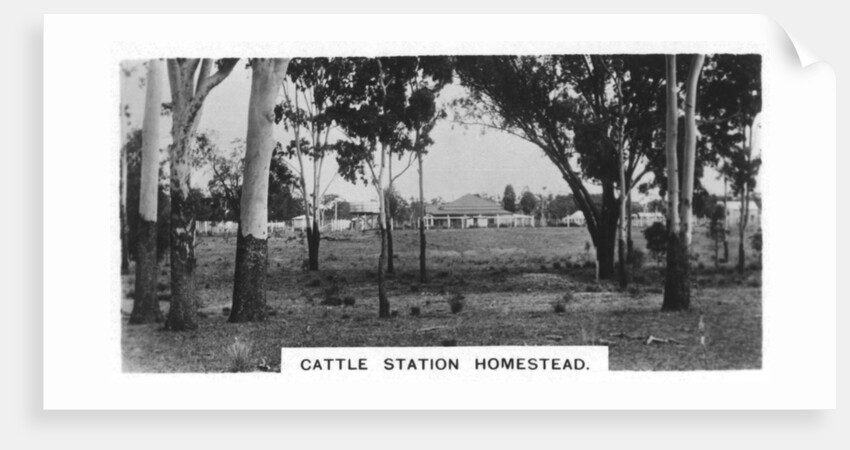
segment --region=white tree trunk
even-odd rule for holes
[[[148,63],[148,67],[146,79],[147,83],[142,131],[141,170],[139,206],[139,212],[141,220],[151,222],[157,221],[160,154],[159,153],[161,105],[163,84],[163,77],[162,62],[152,58]]]
[[[267,239],[267,225],[268,183],[271,158],[276,143],[273,135],[274,117],[274,108],[288,64],[289,59],[257,59],[252,62],[252,81],[249,105],[248,127],[241,202],[240,216],[241,233],[243,237],[250,235],[258,239]]]
[[[687,83],[685,105],[685,129],[683,163],[681,214],[682,225],[685,236],[685,244],[689,246],[692,242],[693,226],[693,210],[692,203],[694,187],[697,131],[695,117],[695,112],[697,96],[697,87],[705,56],[700,54],[694,56],[691,63]]]
[[[678,93],[676,75],[676,55],[667,55],[666,59],[667,89],[666,138],[665,142],[667,177],[668,225],[670,233],[679,233],[679,191],[677,146],[678,106]]]

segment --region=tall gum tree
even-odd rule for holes
[[[285,154],[291,159],[295,159],[297,165],[289,164],[291,171],[297,174],[299,179],[297,186],[301,193],[305,213],[306,233],[308,252],[308,269],[312,271],[319,270],[319,253],[321,240],[320,219],[322,212],[322,203],[329,188],[335,179],[336,173],[323,188],[323,171],[325,159],[335,146],[329,141],[336,126],[328,112],[333,96],[330,90],[338,70],[344,70],[343,60],[336,58],[296,58],[290,62],[287,75],[288,82],[284,84],[284,100],[275,108],[276,122],[281,123],[294,134],[293,140],[285,146]]]
[[[404,115],[404,122],[411,146],[410,151],[416,156],[419,194],[418,226],[419,232],[419,257],[420,283],[427,283],[426,235],[425,214],[424,173],[423,159],[433,141],[431,134],[438,121],[446,117],[445,110],[437,107],[437,98],[443,87],[452,82],[453,78],[453,66],[451,58],[435,56],[417,57],[416,68],[413,78],[408,81],[407,97]]]
[[[232,306],[229,323],[263,321],[266,317],[266,275],[268,263],[268,202],[270,167],[276,143],[273,135],[276,103],[287,69],[289,59],[268,59],[256,58],[251,60],[252,78],[249,106],[243,181],[241,193],[240,218],[238,233]]]
[[[596,249],[600,278],[612,278],[615,273],[614,257],[623,199],[647,172],[641,163],[652,148],[652,133],[658,128],[659,100],[663,71],[652,64],[661,58],[654,55],[561,55],[557,56],[479,56],[457,57],[456,69],[462,84],[470,90],[470,97],[456,103],[464,113],[455,119],[464,125],[479,125],[504,131],[538,146],[557,168],[572,191],[575,202],[586,218],[587,228]],[[602,186],[602,203],[595,205],[586,184],[593,182]],[[624,169],[623,180],[619,175],[621,165]]]
[[[197,129],[203,105],[209,93],[231,73],[239,59],[233,58],[220,60],[176,58],[167,60],[167,65],[171,97],[172,131],[172,145],[170,149],[170,207],[171,305],[165,323],[165,330],[178,331],[197,329],[196,304],[194,296],[194,231],[195,225],[194,208],[190,198],[190,177],[192,164],[191,143]]]
[[[393,145],[400,141],[405,100],[405,85],[415,65],[410,63],[410,58],[347,58],[348,75],[336,77],[335,96],[331,113],[349,139],[339,143],[337,151],[337,159],[342,177],[352,182],[360,180],[374,188],[378,200],[379,212],[378,223],[380,238],[380,250],[377,269],[379,310],[379,318],[390,318],[390,305],[386,290],[387,238],[387,168]]]
[[[146,91],[142,130],[141,167],[139,202],[139,218],[137,228],[135,293],[133,308],[129,321],[132,325],[164,321],[157,297],[157,227],[159,176],[160,161],[159,152],[161,105],[164,77],[161,61],[153,59],[147,62]]]
[[[684,147],[680,182],[677,143],[678,136],[679,94],[676,73],[676,55],[666,55],[667,88],[666,135],[668,217],[668,238],[664,296],[662,307],[662,311],[676,311],[689,309],[691,295],[689,249],[692,232],[692,201],[693,197],[696,156],[696,120],[695,113],[699,78],[704,63],[705,55],[694,55],[691,60],[685,87]]]

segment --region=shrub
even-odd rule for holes
[[[465,297],[460,293],[453,293],[447,300],[450,307],[452,313],[456,314],[460,312],[464,308],[465,304]]]
[[[417,306],[412,306],[414,307],[411,307],[410,315],[413,316],[419,316],[421,313],[421,308]]]
[[[249,342],[240,341],[238,337],[235,337],[233,343],[225,349],[225,355],[228,365],[228,370],[231,372],[246,372],[250,370],[251,366],[250,360],[251,350],[251,346]]]
[[[307,286],[310,287],[318,287],[321,285],[321,281],[319,278],[315,278],[307,283]]]
[[[667,238],[668,240],[666,225],[661,222],[655,222],[643,231],[647,244],[647,248],[657,261],[661,261],[666,254]]]
[[[455,339],[444,339],[441,341],[441,345],[445,347],[452,347],[457,345],[457,340]]]
[[[354,306],[355,304],[355,297],[351,296],[345,296],[342,301],[344,306]]]
[[[762,245],[763,245],[762,238],[762,232],[760,227],[757,232],[750,237],[751,248],[754,250],[760,260],[761,259]]]
[[[562,266],[561,267],[561,263],[556,261],[556,262],[553,263],[552,266],[554,270],[561,270]]]
[[[564,301],[562,300],[557,300],[552,303],[553,309],[556,314],[558,314],[566,312],[566,305]]]
[[[342,304],[341,293],[341,287],[335,283],[325,289],[324,294],[324,299],[320,304],[330,306],[339,306]]]

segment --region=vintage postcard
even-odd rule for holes
[[[93,236],[91,297],[71,306],[57,282],[45,287],[45,408],[381,409],[830,408],[835,406],[835,271],[826,256],[836,234],[802,231],[815,225],[789,211],[833,208],[835,197],[805,194],[796,187],[825,181],[799,166],[823,167],[834,158],[834,75],[824,63],[805,67],[779,26],[762,17],[642,17],[603,32],[594,24],[623,18],[563,17],[560,34],[538,30],[535,18],[482,17],[476,37],[454,26],[457,16],[388,19],[394,31],[409,20],[410,34],[369,32],[346,39],[346,17],[329,19],[340,26],[322,41],[305,40],[298,23],[269,34],[270,16],[183,22],[172,17],[45,19],[45,104],[60,106],[78,93],[48,69],[88,61],[74,75],[97,87],[85,110],[90,148],[69,148],[60,141],[65,126],[45,107],[45,150],[46,216],[66,209],[59,186],[79,170],[91,172]],[[448,31],[437,38],[417,32],[430,19]],[[67,30],[79,29],[73,48],[86,48],[84,56],[68,54]],[[84,161],[60,153],[86,153]],[[56,242],[44,251],[62,252]]]

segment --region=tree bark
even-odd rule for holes
[[[744,186],[741,198],[742,205],[741,206],[739,220],[739,235],[738,256],[737,269],[738,273],[743,275],[745,271],[745,230],[747,225],[748,213],[748,190],[746,186]]]
[[[627,199],[627,251],[627,260],[631,262],[633,255],[633,250],[632,227],[632,210],[631,189],[629,189]]]
[[[392,235],[393,229],[393,212],[390,206],[391,198],[387,198],[386,223],[387,259],[387,274],[394,274],[394,262],[393,239]],[[393,158],[392,153],[390,150],[388,161],[388,192],[390,196],[394,196],[393,185],[392,162]]]
[[[319,258],[320,236],[320,228],[314,214],[312,224],[308,223],[307,224],[308,254],[308,270],[313,271],[319,271]]]
[[[157,216],[158,210],[160,109],[162,94],[162,73],[160,61],[153,59],[148,62],[145,106],[142,129],[141,168],[139,203],[139,225],[137,236],[135,294],[133,308],[129,321],[132,325],[164,321],[157,297],[157,277],[158,273],[157,254]]]
[[[379,318],[390,318],[390,306],[386,291],[385,280],[386,276],[385,272],[385,268],[387,256],[387,245],[385,225],[387,220],[385,192],[383,188],[383,181],[384,167],[386,156],[386,151],[387,145],[382,142],[381,147],[380,168],[377,180],[376,188],[378,192],[379,214],[378,222],[379,226],[381,242],[381,249],[378,264],[378,286],[379,308]]]
[[[171,303],[165,325],[165,330],[180,331],[197,329],[194,281],[194,209],[189,199],[190,191],[190,144],[196,130],[204,100],[210,91],[229,75],[238,60],[234,59],[220,59],[216,73],[209,75],[210,69],[214,62],[209,59],[181,59],[167,60],[172,102],[172,134],[173,142],[170,150],[170,227]],[[196,73],[200,65],[200,72],[196,86]]]
[[[727,190],[727,180],[724,176],[724,211],[723,234],[723,245],[724,253],[723,262],[728,264],[729,258],[729,249],[727,235],[729,234],[728,227],[728,210],[727,201],[728,197]]]
[[[666,132],[665,141],[667,176],[668,185],[667,189],[668,203],[668,227],[667,264],[665,275],[665,284],[662,311],[674,311],[688,309],[690,297],[688,280],[684,278],[688,275],[687,270],[682,268],[682,251],[684,247],[681,242],[679,218],[679,181],[677,152],[678,122],[678,92],[676,76],[676,55],[666,55],[666,72],[667,78],[666,85]]]
[[[622,142],[619,145],[618,155],[620,163],[619,166],[619,173],[620,193],[618,201],[619,208],[617,234],[619,267],[619,285],[621,289],[625,289],[628,284],[628,280],[626,256],[625,231],[626,233],[626,192],[625,171],[624,166]]]
[[[693,55],[690,67],[687,83],[685,105],[684,130],[685,128],[681,202],[681,218],[683,231],[685,235],[685,245],[689,247],[692,241],[693,229],[693,218],[692,203],[694,187],[697,131],[695,117],[695,110],[697,98],[697,87],[705,56],[701,54]]]
[[[386,230],[387,252],[387,274],[395,274],[394,265],[394,256],[393,245],[392,230],[393,232],[392,216],[390,213],[386,223]]]
[[[120,176],[119,180],[120,198],[119,212],[121,253],[121,265],[120,272],[123,276],[129,273],[129,264],[130,260],[129,251],[129,227],[127,217],[127,189],[128,167],[128,159],[126,145],[127,128],[125,114],[123,104],[119,110],[120,120],[121,143],[120,154]]]
[[[229,321],[233,323],[263,321],[266,317],[266,276],[268,261],[268,192],[269,172],[275,141],[273,133],[275,104],[288,66],[289,59],[259,59],[252,59],[252,80],[249,107],[246,151],[240,209],[240,225],[238,230],[233,299]]]
[[[615,254],[618,243],[617,237],[619,216],[620,215],[618,202],[614,192],[614,184],[611,182],[602,182],[602,207],[597,220],[598,224],[595,242],[597,253],[597,260],[599,267],[599,279],[612,279],[615,275]]]
[[[667,254],[667,264],[665,276],[665,280],[664,297],[662,307],[662,311],[674,311],[687,310],[690,305],[690,291],[689,264],[687,250],[685,243],[685,234],[680,232],[676,234],[672,233],[668,233]]]
[[[418,163],[419,185],[420,209],[419,226],[420,248],[419,260],[420,266],[420,283],[427,283],[426,250],[425,219],[425,209],[424,186],[423,177],[424,179],[422,156],[421,152],[417,155]]]

